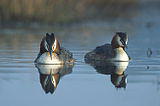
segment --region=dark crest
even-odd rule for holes
[[[53,45],[53,44],[55,40],[55,38],[54,33],[48,34],[47,32],[46,34],[46,41],[49,45]]]
[[[127,33],[125,32],[116,32],[116,35],[119,35],[122,41],[127,41],[128,37],[127,39]]]

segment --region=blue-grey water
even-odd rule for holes
[[[160,38],[160,13],[157,8],[151,8],[147,10],[141,10],[134,15],[136,16],[119,19],[112,21],[93,21],[83,22],[79,24],[75,24],[67,26],[49,27],[46,26],[41,28],[35,25],[31,26],[28,28],[21,28],[17,27],[11,28],[5,28],[0,30],[0,105],[7,106],[33,106],[56,105],[60,106],[64,105],[71,106],[86,106],[90,105],[95,106],[107,106],[105,105],[114,106],[160,106],[160,43],[159,45]],[[126,87],[116,88],[114,84],[111,81],[111,75],[98,73],[96,69],[92,66],[85,63],[84,59],[84,55],[88,52],[92,50],[97,46],[110,42],[113,36],[117,31],[122,31],[127,32],[129,39],[127,52],[131,58],[131,60],[128,65],[124,73],[127,77]],[[41,74],[35,66],[33,62],[37,55],[39,51],[39,45],[42,38],[46,32],[54,32],[58,39],[61,45],[71,51],[76,61],[73,67],[63,73],[63,69],[61,70],[59,82],[56,89],[53,94],[50,93],[46,94],[42,86],[41,79]],[[153,53],[148,55],[147,54],[147,53],[148,48],[152,49],[148,51]]]

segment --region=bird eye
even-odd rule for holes
[[[52,77],[52,82],[54,85],[54,81]]]
[[[118,44],[125,46],[126,45],[124,40],[122,39],[120,39],[120,43]]]
[[[55,44],[54,46],[53,44],[52,49],[54,51]]]
[[[124,40],[121,39],[120,42],[121,40],[122,44],[124,44]]]
[[[56,47],[56,43],[58,42],[55,41],[52,47],[52,50],[55,51]]]

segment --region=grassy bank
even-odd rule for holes
[[[27,23],[31,22],[44,23],[63,23],[70,22],[79,21],[87,19],[100,19],[116,17],[125,16],[125,17],[132,16],[135,14],[130,11],[137,6],[138,2],[138,0],[0,0],[0,24],[12,23],[19,22]]]

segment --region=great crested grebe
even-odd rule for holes
[[[112,39],[111,44],[105,44],[101,46],[96,47],[96,49],[94,49],[94,50],[90,52],[85,55],[85,60],[88,64],[89,63],[92,61],[129,61],[130,59],[130,58],[125,51],[125,47],[128,48],[127,46],[128,38],[126,33],[121,32],[117,32],[115,36]]]
[[[74,63],[74,59],[72,55],[72,53],[71,53],[67,50],[66,49],[61,47],[56,37],[53,33],[50,34],[46,33],[46,36],[44,36],[41,42],[40,46],[40,50],[38,55],[36,59],[35,58],[35,63],[48,64],[64,64],[68,63],[66,64]]]

